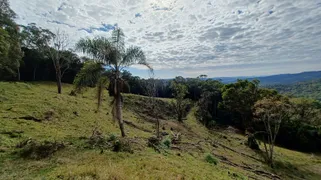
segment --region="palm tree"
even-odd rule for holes
[[[110,39],[102,37],[97,37],[93,39],[82,39],[76,44],[76,48],[89,55],[93,57],[97,62],[101,63],[101,67],[107,66],[111,72],[110,82],[113,86],[114,92],[113,91],[114,100],[112,101],[113,107],[112,114],[118,121],[122,136],[125,137],[124,126],[122,116],[122,98],[121,94],[122,88],[124,81],[121,76],[121,73],[124,68],[130,66],[134,64],[139,64],[148,67],[150,71],[153,71],[152,67],[147,63],[146,58],[142,50],[138,47],[133,46],[126,49],[124,40],[125,36],[123,32],[120,28],[115,28],[112,33],[112,37]],[[89,73],[88,76],[89,76],[95,73]]]

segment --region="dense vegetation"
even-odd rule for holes
[[[113,157],[112,152],[125,153],[124,158],[131,163],[136,163],[147,157],[143,155],[129,156],[135,151],[151,157],[144,162],[157,161],[154,154],[144,148],[152,149],[161,154],[168,155],[182,164],[182,160],[177,160],[177,156],[187,157],[190,164],[198,164],[201,160],[215,166],[221,161],[231,168],[232,176],[228,170],[229,178],[245,178],[239,173],[258,178],[266,177],[280,179],[274,172],[285,178],[297,178],[283,173],[284,167],[281,156],[274,149],[282,150],[278,146],[301,151],[317,153],[321,152],[321,101],[304,98],[295,98],[280,94],[276,90],[260,87],[260,80],[238,80],[234,83],[224,84],[220,81],[209,79],[204,75],[194,78],[177,77],[171,80],[160,80],[154,78],[152,66],[147,62],[144,52],[137,46],[125,47],[125,33],[118,27],[114,29],[110,38],[100,37],[79,40],[73,51],[68,41],[68,36],[62,31],[52,32],[31,23],[27,26],[17,25],[14,21],[15,15],[6,0],[0,0],[0,27],[0,79],[11,82],[1,82],[0,97],[1,106],[0,153],[4,154],[0,159],[0,167],[5,169],[3,178],[8,178],[7,174],[14,176],[6,166],[19,163],[20,158],[36,160],[49,158],[66,147],[84,156],[89,153],[91,157],[97,158],[93,151],[86,151],[86,149],[98,149],[102,155],[106,151]],[[97,179],[123,179],[120,175],[110,176],[98,171],[102,166],[85,175],[77,174],[77,168],[73,167],[70,171],[76,175],[71,175],[56,168],[45,166],[50,170],[42,169],[44,174],[63,179],[86,178]],[[123,69],[134,64],[147,66],[151,72],[150,79],[142,79]],[[212,174],[211,170],[203,174],[182,172],[184,176],[197,178],[209,176],[223,179],[227,176],[224,170],[218,169],[222,174]],[[230,161],[231,156],[222,153],[222,149],[227,149],[237,155],[250,162],[245,165]],[[52,85],[16,83],[22,80],[29,81],[56,81],[57,95],[53,90]],[[154,176],[143,173],[132,177],[150,178],[173,177],[165,174]],[[257,170],[250,164],[261,165],[261,161],[267,163],[269,171]],[[109,135],[105,133],[115,133],[114,121],[118,121],[121,137],[114,134]],[[305,177],[318,178],[319,174],[308,172],[298,172]],[[217,132],[223,129],[231,129],[233,136],[229,137]],[[91,57],[78,57],[76,51],[82,52]],[[319,87],[318,83],[312,82],[310,88],[315,89]],[[133,171],[137,174],[140,170],[125,169],[122,173]],[[314,167],[320,161],[316,160],[308,164]],[[50,166],[57,166],[58,162],[49,162]],[[225,145],[242,146],[235,149]],[[230,140],[235,136],[243,141]],[[62,82],[74,83],[73,87]],[[140,164],[142,170],[147,164]],[[17,178],[22,178],[23,174],[18,174]],[[106,163],[113,162],[111,157]],[[248,137],[244,144],[244,135]],[[43,175],[35,174],[39,179]],[[207,164],[201,167],[208,168]],[[161,159],[165,157],[156,155]],[[174,156],[171,152],[178,153]],[[293,157],[289,157],[293,163]],[[57,173],[52,172],[53,168]]]
[[[68,37],[64,32],[60,31],[53,33],[49,30],[38,27],[34,24],[30,24],[26,26],[17,24],[14,22],[15,14],[11,9],[7,0],[1,0],[0,3],[0,52],[0,80],[25,80],[23,81],[32,80],[55,80],[57,83],[58,91],[61,91],[61,81],[72,83],[76,74],[82,66],[81,60],[72,50],[68,49],[69,43]]]
[[[284,94],[297,97],[303,97],[315,99],[321,101],[321,79],[317,79],[319,80],[307,81],[305,81],[297,83],[291,84],[281,84],[265,86],[272,89],[275,89],[282,94]]]

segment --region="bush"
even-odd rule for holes
[[[207,156],[206,154],[205,161],[211,164],[217,165],[219,162],[217,159],[210,154],[208,154]]]
[[[170,148],[172,143],[171,139],[169,138],[171,137],[167,137],[164,139],[163,140],[161,144],[164,146],[162,147]]]
[[[259,145],[256,140],[254,136],[254,134],[253,136],[252,134],[248,136],[247,146],[254,150],[260,150]]]
[[[87,147],[93,149],[95,148],[106,149],[110,147],[110,143],[108,142],[107,138],[105,138],[101,132],[100,132],[96,127],[93,131],[92,135],[87,142],[89,146]]]
[[[124,138],[122,139],[115,139],[113,142],[113,146],[112,150],[115,152],[126,152],[133,153],[133,151],[131,147],[130,142],[128,139],[124,139]]]
[[[106,149],[109,149],[115,152],[128,152],[132,153],[133,152],[128,139],[126,139],[120,138],[113,134],[110,134],[109,137],[104,136],[97,128],[93,130],[93,134],[92,135],[87,142],[89,146],[88,147],[92,149],[98,148],[101,149],[101,152]]]
[[[159,146],[160,145],[160,141],[159,138],[155,137],[156,136],[151,136],[153,137],[148,138],[148,147],[153,147],[154,149],[155,146]]]
[[[49,157],[59,150],[65,148],[65,146],[63,143],[46,141],[42,142],[38,142],[34,140],[30,139],[27,140],[22,142],[17,145],[17,148],[22,148],[20,152],[20,156],[25,158],[36,159],[41,159]]]
[[[112,134],[111,133],[108,139],[108,141],[115,141],[117,139],[116,135]]]

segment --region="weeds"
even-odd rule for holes
[[[217,159],[210,154],[207,154],[205,157],[205,161],[211,164],[217,165],[219,162]]]

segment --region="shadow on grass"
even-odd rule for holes
[[[313,172],[302,166],[298,166],[286,161],[276,160],[274,160],[274,164],[273,168],[269,168],[269,171],[273,172],[275,174],[279,175],[284,178],[287,179],[321,179],[321,176],[318,174]],[[270,166],[266,163],[265,158],[265,152],[264,152],[260,150],[254,150],[255,153],[261,157],[262,157],[262,161],[261,162],[266,164],[266,166]]]
[[[286,177],[290,179],[318,179],[312,177],[316,177],[320,176],[310,171],[303,169],[288,162],[284,161],[274,161],[274,167],[272,170],[274,173],[279,174],[283,177]]]

